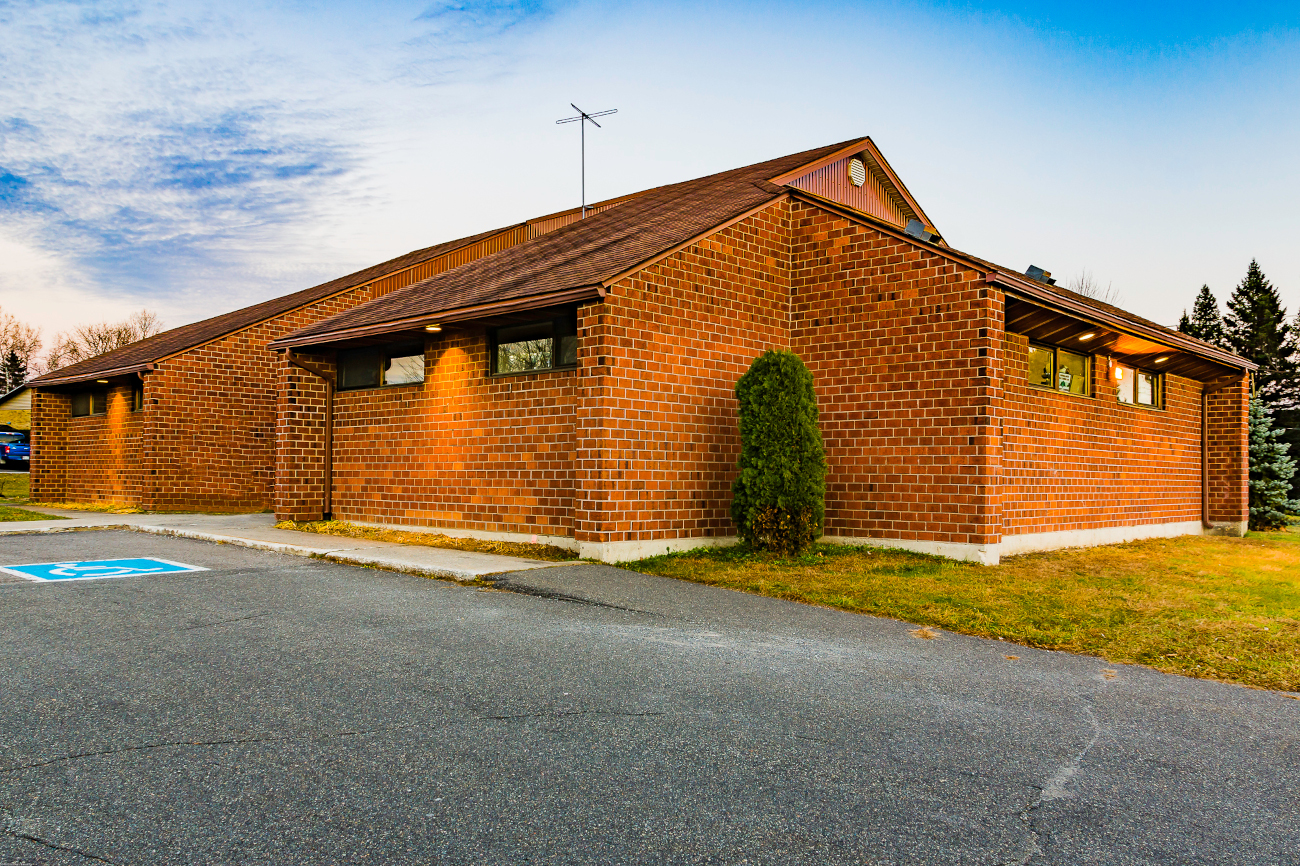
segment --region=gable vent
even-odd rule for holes
[[[867,176],[867,170],[863,161],[857,158],[849,159],[848,166],[848,175],[851,182],[855,187],[861,187],[865,183]]]
[[[1055,285],[1056,281],[1052,278],[1051,273],[1041,268],[1031,264],[1025,271],[1025,275],[1037,281],[1050,285]]]

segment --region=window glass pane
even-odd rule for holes
[[[378,349],[368,348],[338,352],[338,365],[339,385],[340,389],[370,387],[380,386],[380,367],[382,357]]]
[[[135,388],[132,392],[132,396],[131,411],[141,411],[143,407],[143,388]]]
[[[384,375],[384,383],[390,385],[420,383],[424,382],[425,364],[425,359],[423,354],[392,357],[388,359]]]
[[[1089,394],[1088,369],[1088,356],[1080,355],[1062,350],[1057,350],[1057,366],[1056,385],[1058,390],[1074,394],[1085,395]]]
[[[555,326],[556,350],[558,357],[556,366],[572,366],[577,364],[577,330],[576,313],[569,313],[556,319]]]
[[[1154,406],[1157,402],[1158,396],[1157,375],[1143,372],[1139,372],[1136,376],[1136,402],[1143,405]]]
[[[499,329],[497,333],[497,341],[495,373],[511,373],[552,368],[553,364],[552,354],[553,348],[553,322],[545,322]]]
[[[1027,382],[1030,384],[1049,388],[1054,387],[1053,381],[1054,353],[1052,349],[1039,346],[1029,345]]]
[[[104,414],[107,410],[107,392],[103,391],[92,392],[92,414]]]
[[[71,414],[74,416],[85,416],[91,413],[91,393],[79,393],[72,396],[71,405]]]
[[[1136,379],[1135,371],[1131,368],[1120,366],[1116,366],[1118,400],[1122,403],[1126,403],[1130,404],[1134,402],[1135,383]]]

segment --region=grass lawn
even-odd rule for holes
[[[0,473],[0,496],[5,500],[12,501],[16,500],[23,501],[27,500],[29,496],[30,475],[25,472],[13,472]]]
[[[342,521],[324,521],[306,522],[282,521],[276,524],[276,528],[297,530],[322,534],[366,539],[404,544],[478,552],[550,561],[568,561],[577,559],[577,553],[550,545],[494,541],[454,537],[433,533],[393,530],[358,525]]]
[[[27,521],[68,519],[60,516],[53,516],[18,508],[0,505],[0,522]]]
[[[770,596],[865,613],[973,635],[1000,638],[1023,645],[1095,655],[1112,662],[1141,664],[1165,671],[1273,689],[1300,691],[1300,530],[1251,534],[1246,538],[1186,537],[1018,556],[992,568],[888,549],[819,545],[800,557],[785,559],[737,547],[705,549],[621,564],[629,569]]]

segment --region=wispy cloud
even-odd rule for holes
[[[5,88],[0,95],[0,209],[7,228],[86,271],[104,287],[144,295],[174,291],[164,278],[226,254],[254,235],[301,218],[324,187],[342,180],[357,161],[347,142],[326,133],[337,119],[317,100],[284,98],[269,83],[297,77],[291,59],[269,55],[253,46],[234,50],[238,29],[224,20],[150,20],[137,8],[125,6],[87,11],[64,4],[31,4],[20,10],[10,6],[2,25],[8,33],[0,62],[27,86]]]

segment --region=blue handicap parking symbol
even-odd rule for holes
[[[205,568],[156,558],[131,558],[94,561],[72,561],[4,566],[0,567],[0,571],[33,580],[57,581],[62,580],[80,580],[191,572],[209,570]]]

